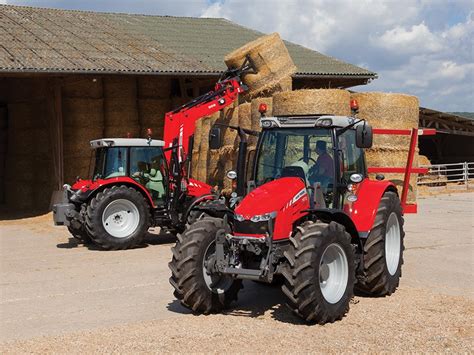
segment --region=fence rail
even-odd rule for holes
[[[470,179],[474,179],[474,162],[461,162],[463,163],[442,164],[428,165],[430,166],[423,165],[419,167],[430,169],[427,174],[419,174],[417,183],[418,185],[439,186],[445,185],[449,183],[459,183],[461,182],[468,185]]]

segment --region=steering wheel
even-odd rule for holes
[[[316,164],[316,160],[310,157],[307,159],[311,160],[314,164]],[[303,157],[298,160],[299,161],[303,161],[304,159],[304,157]]]

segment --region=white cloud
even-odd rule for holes
[[[474,111],[473,52],[474,27],[473,23],[472,2],[468,0],[459,0],[455,2],[448,2],[440,0],[403,0],[397,1],[363,0],[357,1],[345,0],[288,0],[266,1],[222,0],[209,6],[200,14],[211,17],[223,17],[240,24],[266,32],[279,32],[284,38],[346,61],[371,69],[379,73],[379,78],[370,85],[356,88],[359,90],[403,92],[419,96],[422,105],[442,110],[461,111]]]

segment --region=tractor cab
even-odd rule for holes
[[[147,189],[156,205],[162,204],[166,198],[168,171],[167,163],[163,153],[164,142],[159,140],[136,138],[111,138],[94,140],[90,142],[93,153],[91,159],[91,180],[118,178],[129,177]]]
[[[351,179],[361,179],[366,176],[366,166],[364,157],[363,148],[371,145],[371,135],[370,126],[352,117],[340,116],[325,116],[275,117],[263,117],[261,123],[263,129],[254,160],[251,185],[257,187],[261,186],[268,182],[285,177],[298,177],[303,180],[312,197],[311,202],[312,207],[327,208],[340,208],[343,203],[344,195],[340,187],[351,183]]]

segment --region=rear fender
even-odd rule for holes
[[[367,238],[375,220],[375,217],[383,194],[387,191],[392,191],[398,194],[396,186],[390,181],[383,181],[364,179],[359,185],[355,193],[358,199],[354,202],[346,202],[344,206],[344,211],[350,218],[353,222],[361,238],[363,239]]]
[[[89,200],[105,189],[117,185],[123,185],[128,186],[134,188],[140,192],[148,202],[152,208],[156,208],[154,203],[150,194],[146,188],[129,177],[119,177],[115,178],[105,179],[100,179],[90,182],[90,184],[85,185],[79,190],[81,191],[80,196],[84,202]]]

